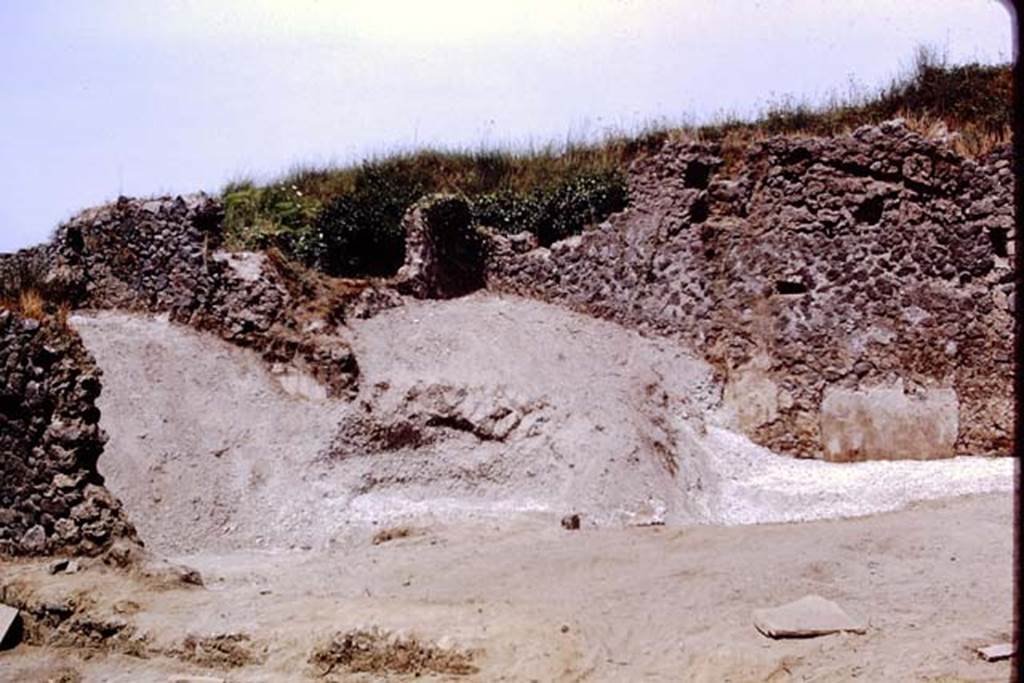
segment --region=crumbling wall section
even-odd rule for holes
[[[51,243],[0,259],[0,279],[29,261],[44,261],[48,281],[66,293],[74,307],[167,313],[173,321],[210,331],[235,344],[260,351],[269,362],[295,365],[319,379],[333,396],[350,392],[357,375],[357,364],[346,343],[328,330],[313,328],[296,315],[300,305],[291,294],[285,273],[266,254],[229,252],[221,249],[223,212],[219,201],[200,194],[183,197],[167,197],[144,200],[121,198],[117,202],[84,211],[59,227]]]
[[[1012,441],[1013,252],[1015,247],[1010,150],[1004,147],[977,161],[961,157],[945,141],[923,138],[897,120],[831,138],[776,137],[751,146],[735,169],[725,172],[717,145],[673,141],[631,167],[631,207],[601,225],[547,248],[537,248],[524,236],[496,239],[489,268],[488,287],[556,302],[645,331],[675,337],[715,365],[726,384],[726,397],[738,425],[759,443],[793,455],[844,460],[906,456],[916,448],[905,439],[887,452],[887,426],[868,425],[876,434],[870,447],[850,436],[849,416],[830,410],[850,402],[824,400],[827,392],[902,392],[913,433],[925,434],[916,457],[1009,453]]]
[[[410,208],[403,219],[403,229],[406,235],[406,260],[395,279],[399,291],[420,298],[436,298],[445,299],[461,296],[483,288],[486,284],[486,243],[484,235],[473,223],[470,205],[461,197],[439,194],[424,197]]]
[[[75,333],[51,321],[43,322],[0,308],[0,493],[0,555],[97,554],[119,539],[135,539],[135,530],[127,520],[119,501],[104,487],[96,465],[107,438],[98,425],[100,414],[94,403],[101,390],[99,371]]]

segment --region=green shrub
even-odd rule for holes
[[[305,196],[297,187],[280,184],[259,188],[247,184],[234,186],[223,195],[225,210],[225,232],[228,245],[236,248],[261,249],[276,247],[288,253],[299,254],[312,249],[312,226],[321,209],[321,203],[317,199]]]
[[[400,224],[406,209],[426,191],[425,183],[407,168],[399,164],[365,165],[356,175],[353,192],[338,196],[326,205],[316,221],[311,248],[298,253],[304,260],[326,273],[335,276],[386,276],[394,274],[403,262],[405,253],[404,233]]]
[[[556,187],[545,203],[544,216],[535,230],[539,241],[542,245],[549,245],[556,241],[580,232],[588,225],[602,221],[612,213],[624,209],[629,201],[624,174],[613,172],[596,175],[583,175],[570,179]]]
[[[473,219],[475,223],[509,234],[525,230],[534,233],[544,209],[543,197],[539,191],[529,192],[517,192],[507,189],[479,195],[472,199],[472,207]]]
[[[624,208],[629,203],[625,176],[617,170],[574,175],[550,186],[525,193],[506,190],[473,197],[474,222],[505,232],[528,231],[536,235],[541,245],[548,246],[554,242],[582,231],[587,225],[599,222],[611,214]]]
[[[365,163],[340,182],[333,183],[326,197],[318,198],[301,189],[300,181],[324,189],[329,178],[321,173],[305,171],[279,183],[260,188],[248,183],[236,183],[224,193],[227,244],[233,248],[262,249],[273,247],[332,276],[352,277],[393,275],[402,264],[405,250],[401,221],[408,207],[423,195],[437,190],[464,193],[472,206],[472,222],[507,232],[530,231],[545,245],[575,233],[625,207],[628,197],[623,173],[595,165],[566,168],[559,177],[537,173],[525,179],[513,156],[491,153],[447,159],[441,154],[424,154]]]
[[[404,237],[399,224],[400,214],[397,219],[380,206],[363,198],[343,194],[327,205],[317,220],[316,240],[306,259],[323,272],[336,276],[384,276],[392,274],[400,267],[404,258]]]

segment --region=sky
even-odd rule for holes
[[[425,146],[470,148],[539,146],[590,139],[664,122],[701,123],[726,114],[752,116],[768,104],[788,98],[815,103],[855,87],[874,89],[910,67],[917,46],[933,46],[953,62],[1007,62],[1015,57],[1011,15],[997,0],[288,0],[1,0],[0,13],[0,253],[45,241],[56,226],[80,210],[118,197],[220,190],[230,180],[248,177],[266,181],[300,165],[357,162],[369,156]]]

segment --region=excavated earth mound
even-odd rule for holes
[[[104,371],[104,388],[97,402],[102,412],[101,424],[109,430],[109,441],[98,465],[108,484],[125,505],[149,548],[165,553],[182,553],[201,549],[222,550],[240,547],[259,547],[270,538],[305,544],[324,506],[306,480],[318,449],[330,438],[341,412],[334,400],[285,391],[295,383],[293,375],[273,376],[257,353],[237,347],[217,337],[169,322],[168,318],[105,312],[73,316],[71,321]]]
[[[352,324],[350,342],[361,363],[360,395],[352,403],[326,398],[313,379],[273,373],[255,353],[157,317],[109,313],[77,315],[71,320],[104,371],[104,390],[98,402],[110,440],[98,466],[151,549],[170,554],[266,547],[325,547],[350,529],[410,519],[505,515],[516,512],[557,516],[580,513],[584,525],[696,522],[751,523],[851,516],[894,509],[914,500],[1012,488],[1014,461],[973,457],[940,461],[837,464],[780,457],[726,428],[728,417],[720,410],[722,389],[712,369],[670,341],[643,337],[620,326],[529,299],[479,294],[449,301],[413,302]]]

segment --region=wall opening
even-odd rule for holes
[[[85,248],[83,236],[79,227],[72,226],[67,229],[67,243],[69,248],[76,254],[81,254]]]
[[[884,203],[882,197],[875,197],[867,198],[854,212],[854,217],[857,222],[869,224],[876,224],[880,221],[884,207]]]
[[[801,280],[777,280],[775,283],[775,290],[777,294],[784,295],[798,295],[808,293],[808,286]]]
[[[703,223],[708,217],[709,213],[708,202],[704,199],[696,199],[691,205],[689,210],[690,220],[692,224]]]
[[[24,420],[30,417],[30,412],[23,403],[22,397],[15,395],[14,394],[0,394],[0,415],[4,416],[5,421],[15,421]]]
[[[811,151],[804,147],[796,147],[789,150],[782,155],[782,162],[788,165],[796,165],[806,161],[809,161],[812,157]]]
[[[987,233],[995,255],[1004,258],[1008,258],[1008,230],[1004,228],[989,228]]]
[[[687,165],[684,175],[684,182],[685,186],[691,188],[704,189],[708,186],[710,177],[711,169],[709,165],[699,161],[690,161]]]

